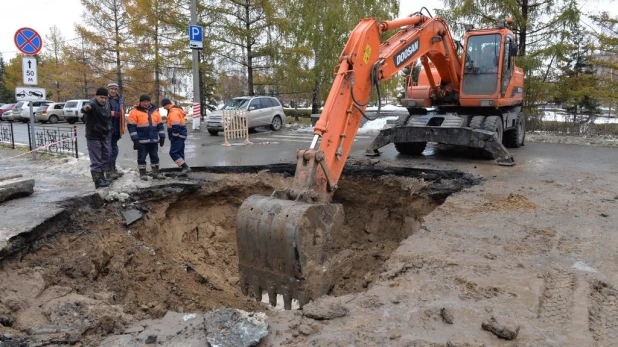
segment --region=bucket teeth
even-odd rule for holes
[[[268,290],[269,302],[271,306],[276,307],[277,301],[277,295],[276,290],[274,286],[269,286]]]
[[[262,295],[262,289],[261,287],[258,279],[254,279],[253,288],[253,292],[254,296],[257,301],[261,301]]]
[[[291,310],[292,306],[292,297],[291,292],[288,288],[284,288],[284,293],[282,293],[284,304],[284,309],[287,310]]]
[[[297,293],[297,298],[299,305],[300,309],[304,308],[302,307],[308,302],[307,297],[304,291],[301,291]]]

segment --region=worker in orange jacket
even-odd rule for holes
[[[150,155],[150,160],[153,178],[162,178],[159,174],[159,160],[157,144],[163,147],[165,140],[165,132],[163,122],[158,110],[151,102],[151,97],[145,94],[139,98],[139,104],[136,104],[129,114],[127,125],[131,139],[134,143],[134,150],[138,150],[138,158],[137,158],[139,174],[142,180],[148,180],[147,173],[146,157]]]
[[[176,164],[180,167],[182,167],[181,175],[187,175],[191,170],[185,161],[185,156],[184,152],[185,146],[185,141],[187,137],[187,129],[185,123],[186,112],[181,107],[173,104],[168,98],[163,98],[161,104],[168,112],[167,119],[167,129],[171,144],[169,154]]]

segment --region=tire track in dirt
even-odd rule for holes
[[[591,283],[589,315],[589,329],[592,334],[596,346],[603,347],[618,346],[618,291],[610,285],[603,282],[598,281]]]
[[[544,288],[539,300],[538,319],[543,323],[553,326],[564,326],[570,321],[574,303],[573,301],[575,281],[574,275],[566,271],[558,269],[554,269],[546,273],[544,280],[545,282]]]

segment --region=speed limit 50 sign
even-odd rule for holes
[[[38,85],[37,70],[37,63],[36,58],[32,57],[22,57],[22,61],[23,83],[27,85]]]

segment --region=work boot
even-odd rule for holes
[[[185,163],[184,163],[181,165],[182,169],[180,173],[180,175],[185,176],[189,173],[191,172],[191,168]]]
[[[155,179],[165,179],[165,177],[159,174],[159,166],[158,164],[156,165],[151,165],[152,173],[152,177]]]
[[[114,164],[109,164],[106,169],[105,174],[106,179],[113,181],[119,178],[121,176],[114,172],[113,165]]]
[[[112,168],[112,172],[115,173],[118,177],[122,177],[124,174],[121,172],[117,170],[116,163],[113,163],[111,164]]]
[[[139,168],[139,175],[141,180],[148,181],[147,171],[146,168]]]
[[[104,173],[102,172],[91,171],[92,178],[94,183],[95,183],[95,189],[97,189],[103,187],[107,187],[112,183],[104,178]]]

